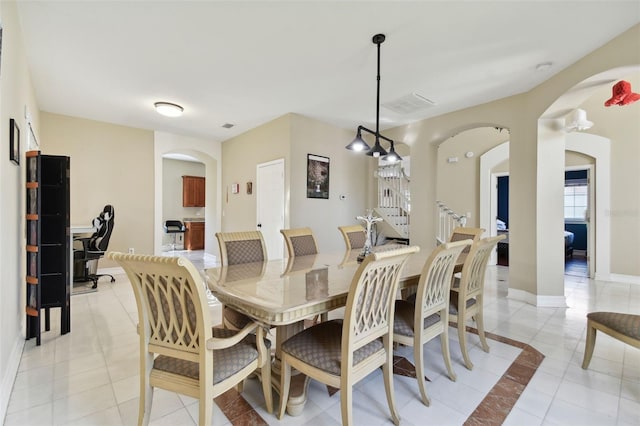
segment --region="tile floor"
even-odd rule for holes
[[[453,327],[450,334],[452,355],[458,379],[453,383],[445,376],[438,338],[426,345],[427,374],[431,382],[427,383],[432,403],[428,408],[419,401],[416,380],[399,375],[395,376],[395,396],[403,425],[456,425],[496,421],[482,416],[483,409],[497,403],[490,398],[494,388],[500,387],[523,355],[522,347],[534,348],[545,356],[527,384],[520,387],[521,394],[504,421],[507,425],[640,425],[640,351],[600,333],[589,370],[581,370],[587,311],[610,310],[637,313],[640,306],[640,285],[594,281],[582,277],[566,276],[565,288],[569,308],[539,308],[507,298],[507,267],[489,267],[487,275],[485,317],[486,329],[496,336],[489,343],[492,349],[488,355],[479,348],[477,336],[470,334],[471,356],[475,366],[472,372],[464,369]],[[54,310],[51,331],[43,334],[41,346],[36,347],[34,338],[26,343],[3,425],[134,425],[137,421],[138,399],[138,349],[135,328],[137,316],[134,298],[125,275],[116,275],[116,283],[100,282],[99,292],[76,295],[72,297],[72,332],[64,336],[59,335],[59,321]],[[249,380],[241,397],[233,390],[215,400],[213,424],[340,425],[339,393],[331,396],[325,387],[313,381],[310,386],[310,398],[300,417],[287,416],[281,421],[266,412],[259,384],[256,380]],[[357,424],[375,425],[390,424],[382,378],[379,372],[359,383],[354,390],[354,419]],[[197,425],[197,400],[161,390],[155,394],[151,421],[153,425]],[[216,259],[191,258],[200,269]],[[398,354],[412,360],[411,348],[400,348]],[[517,342],[520,347],[507,343],[510,339]],[[218,319],[221,311],[213,305]]]

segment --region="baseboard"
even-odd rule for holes
[[[4,419],[6,415],[11,393],[18,370],[25,342],[24,336],[19,333],[13,346],[4,375],[2,379],[2,384],[0,390],[0,419]]]
[[[552,296],[536,295],[526,291],[522,290],[509,288],[507,298],[522,301],[529,304],[539,307],[567,307],[566,300],[565,296]]]
[[[594,279],[600,281],[607,281],[625,283],[640,285],[640,276],[619,274],[600,274],[596,272]]]

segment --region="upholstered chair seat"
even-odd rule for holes
[[[584,357],[582,365],[582,369],[587,369],[592,357],[596,340],[596,331],[598,330],[607,334],[614,338],[637,348],[640,348],[640,315],[611,312],[592,312],[587,315],[587,332]]]
[[[395,300],[394,335],[400,335],[412,338],[414,337],[415,304],[404,300]],[[440,316],[437,312],[424,318],[424,330],[440,321]]]
[[[311,327],[295,335],[283,344],[283,350],[300,360],[311,366],[319,369],[331,374],[340,375],[341,367],[342,343],[342,333],[343,321],[340,319],[322,322],[316,326]],[[376,352],[384,349],[382,339],[377,339],[354,351],[353,364],[355,366]],[[319,346],[317,342],[323,342]]]
[[[216,367],[213,373],[213,383],[216,384],[234,375],[259,358],[259,354],[256,343],[256,336],[252,334],[246,336],[237,344],[227,348],[212,350],[213,362]],[[161,355],[155,358],[153,366],[156,370],[174,374],[196,380],[199,378],[199,363],[164,355]],[[218,328],[212,328],[213,338],[229,338],[234,336],[238,332],[233,330]],[[268,339],[264,339],[265,347],[269,348],[271,343]]]

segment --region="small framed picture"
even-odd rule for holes
[[[252,182],[250,181],[246,183],[246,194],[251,195],[252,193]]]
[[[15,120],[12,117],[10,120],[10,160],[19,166],[20,154],[20,131],[18,126]]]
[[[330,158],[311,154],[307,154],[307,198],[329,199],[329,176]]]

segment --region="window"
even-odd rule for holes
[[[578,182],[566,182],[564,190],[564,216],[565,220],[584,221],[586,216],[588,205],[588,187],[586,181],[581,180]]]

